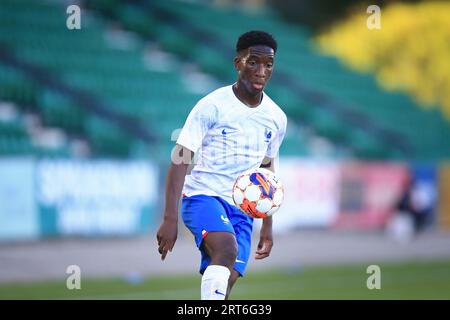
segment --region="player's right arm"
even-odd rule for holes
[[[177,144],[173,153],[166,181],[166,188],[165,205],[163,221],[157,233],[158,250],[161,255],[161,259],[164,260],[168,251],[172,251],[177,238],[178,214],[178,205],[188,167],[192,160],[195,151],[199,150],[204,137],[214,122],[215,106],[206,99],[201,99],[194,107],[189,114],[177,140]]]
[[[190,150],[178,144],[176,144],[167,176],[166,181],[165,206],[163,217],[163,220],[157,233],[158,250],[161,255],[161,259],[164,260],[168,252],[173,250],[177,237],[178,217],[178,206],[188,167],[193,157],[194,153]]]

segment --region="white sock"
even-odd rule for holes
[[[203,274],[201,284],[201,300],[224,300],[226,295],[228,286],[228,282],[230,275],[230,271],[227,267],[219,265],[211,265],[206,268]]]

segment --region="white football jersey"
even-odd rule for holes
[[[243,172],[260,166],[265,156],[272,158],[276,158],[280,146],[286,132],[287,120],[285,113],[264,93],[261,103],[256,107],[248,107],[236,97],[231,85],[217,89],[200,100],[190,112],[177,140],[178,144],[196,153],[196,163],[190,174],[186,176],[183,192],[187,197],[200,194],[220,197],[233,205],[232,188],[236,178]]]

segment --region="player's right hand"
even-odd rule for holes
[[[157,233],[157,237],[158,251],[161,255],[161,260],[164,260],[169,250],[171,252],[175,244],[177,238],[177,234],[178,222],[174,220],[164,220],[159,229]]]

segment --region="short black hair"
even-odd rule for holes
[[[270,34],[266,32],[262,31],[257,31],[253,30],[245,33],[240,36],[236,44],[236,51],[239,52],[248,48],[252,46],[258,45],[262,45],[267,46],[273,49],[275,54],[277,50],[277,43],[274,37]]]

